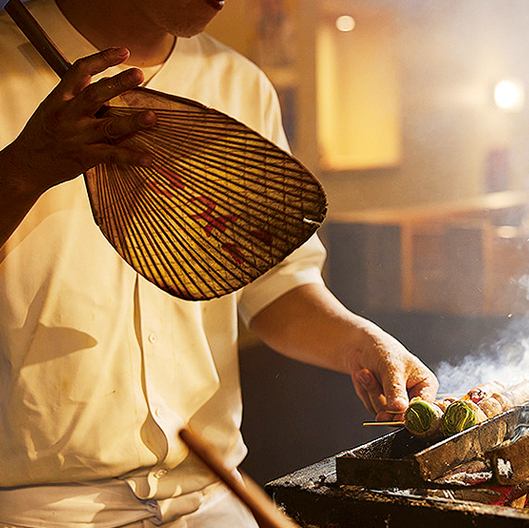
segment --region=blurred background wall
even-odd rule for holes
[[[292,60],[282,67],[267,66],[258,32],[263,21],[257,0],[231,0],[211,26],[211,33],[265,67],[273,81],[278,78],[278,90],[285,89],[285,81],[298,91],[296,119],[299,133],[311,120],[309,116],[316,109],[318,115],[313,118],[310,142],[303,135],[296,138],[293,151],[317,171],[325,184],[333,211],[423,203],[474,196],[487,190],[487,176],[490,153],[506,149],[510,170],[501,186],[510,189],[526,188],[529,157],[526,146],[528,106],[517,112],[505,112],[494,106],[493,85],[502,79],[514,78],[524,83],[529,82],[529,64],[525,56],[529,23],[529,7],[524,0],[369,0],[330,0],[323,2],[308,0],[275,1],[268,4],[280,4],[290,27],[287,31]],[[335,168],[324,147],[333,141],[328,136],[333,133],[337,151],[348,140],[350,148],[366,128],[372,139],[391,133],[394,137],[377,138],[382,151],[379,164],[375,158],[368,167],[335,161]],[[356,26],[351,32],[339,32],[334,23],[341,15],[353,16]],[[396,142],[401,146],[392,162],[383,154],[388,142]],[[387,109],[386,122],[369,120],[378,105]],[[329,131],[328,122],[340,120],[341,126]]]

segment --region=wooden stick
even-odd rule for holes
[[[246,475],[240,472],[244,480],[242,481],[235,469],[229,469],[210,445],[198,434],[185,427],[179,433],[180,437],[190,450],[247,506],[254,516],[260,528],[301,528],[297,524],[277,509],[272,501],[258,485]]]
[[[382,426],[397,427],[401,427],[405,425],[405,421],[367,421],[362,423],[363,426]]]
[[[62,78],[71,65],[57,48],[49,37],[20,0],[10,0],[5,6],[6,11],[31,43],[52,69]]]

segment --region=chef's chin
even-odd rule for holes
[[[187,15],[184,19],[180,18],[175,24],[174,21],[168,21],[166,27],[168,31],[177,37],[190,38],[202,32],[221,9],[224,3],[223,0],[204,0],[204,4],[193,4],[198,8],[189,11],[185,14]],[[204,7],[199,8],[200,5]]]
[[[218,11],[219,11],[224,7],[225,1],[223,0],[205,0],[207,4]]]

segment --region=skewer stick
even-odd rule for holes
[[[297,524],[277,509],[272,501],[258,485],[246,475],[241,472],[243,478],[243,482],[233,468],[229,469],[214,450],[201,436],[187,428],[183,428],[179,433],[180,438],[195,455],[248,507],[254,516],[260,528],[301,528]]]
[[[362,423],[363,426],[380,426],[397,427],[401,427],[405,425],[405,421],[367,421]]]

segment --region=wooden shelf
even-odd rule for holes
[[[529,196],[524,191],[493,194],[465,201],[404,209],[369,211],[331,217],[327,225],[327,236],[330,242],[331,282],[338,289],[343,286],[345,266],[337,263],[336,259],[342,259],[363,276],[356,282],[362,289],[349,295],[352,299],[356,296],[369,311],[420,311],[472,316],[522,314],[529,310],[529,228],[526,224],[529,208]],[[359,265],[354,264],[354,259],[358,259]]]

